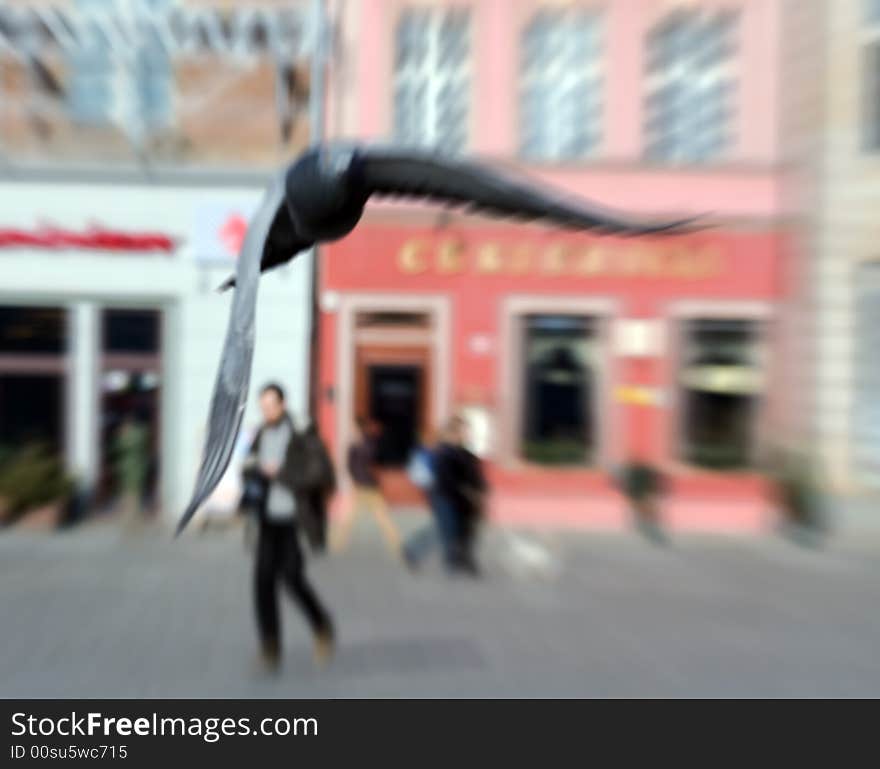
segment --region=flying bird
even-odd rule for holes
[[[501,218],[544,221],[569,229],[592,231],[601,234],[636,235],[685,232],[693,228],[694,219],[662,222],[638,222],[585,201],[568,199],[530,180],[505,174],[483,163],[447,157],[434,152],[328,143],[310,148],[272,180],[244,238],[235,275],[219,288],[235,288],[225,343],[211,403],[206,444],[193,495],[177,526],[178,535],[218,484],[229,463],[246,405],[255,338],[255,309],[260,272],[276,268],[317,244],[340,239],[355,229],[371,196],[420,198]]]

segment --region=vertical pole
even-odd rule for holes
[[[311,7],[312,43],[309,96],[310,144],[314,145],[323,141],[325,129],[325,102],[327,57],[326,44],[327,32],[325,14],[325,0],[312,0]],[[311,279],[311,328],[310,332],[308,412],[311,424],[317,424],[320,389],[319,362],[319,323],[320,255],[319,248],[315,245],[310,255]]]

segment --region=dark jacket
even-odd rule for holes
[[[324,549],[326,526],[326,502],[336,489],[336,479],[332,462],[315,426],[311,425],[304,431],[296,430],[289,415],[282,417],[291,427],[291,437],[284,460],[275,480],[287,487],[296,499],[296,514],[313,548]],[[263,430],[262,426],[258,431],[250,448],[245,465],[245,472],[252,472],[258,458],[260,441]]]
[[[451,501],[459,515],[466,517],[477,517],[481,512],[480,501],[487,490],[487,485],[479,458],[464,447],[447,443],[440,443],[434,453],[434,491],[443,495]]]
[[[376,444],[372,438],[365,438],[360,441],[352,444],[349,448],[347,456],[347,468],[350,476],[356,485],[371,488],[378,487],[379,483],[373,469],[376,461]]]

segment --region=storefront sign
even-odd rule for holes
[[[671,241],[664,243],[577,244],[553,242],[541,245],[528,243],[511,244],[489,241],[471,244],[452,238],[435,241],[416,238],[404,242],[397,255],[397,267],[401,273],[409,275],[431,274],[436,275],[540,275],[566,277],[609,277],[703,279],[717,277],[723,268],[722,254],[717,244],[695,245]]]
[[[175,250],[177,243],[173,238],[165,234],[152,232],[125,232],[97,227],[92,227],[81,232],[53,227],[44,227],[34,230],[26,230],[15,228],[0,228],[0,248],[21,249],[26,248],[46,250],[63,250],[70,249],[130,252],[159,252],[170,253]]]
[[[228,263],[236,260],[242,246],[249,222],[259,201],[255,198],[251,200],[246,199],[233,203],[222,201],[207,201],[197,206],[193,226],[193,236],[192,249],[194,258],[201,262],[215,262]]]
[[[655,387],[640,386],[634,385],[620,385],[615,392],[616,400],[620,403],[631,405],[648,406],[663,406],[665,402],[663,391]]]

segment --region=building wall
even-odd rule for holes
[[[850,492],[864,487],[854,462],[854,430],[860,417],[854,410],[858,331],[854,306],[860,266],[880,260],[880,224],[877,217],[877,201],[880,197],[880,155],[864,149],[864,47],[870,35],[865,19],[867,3],[862,0],[816,1],[808,12],[797,2],[788,7],[786,42],[790,101],[783,126],[789,141],[792,185],[791,204],[804,212],[798,236],[803,255],[798,307],[794,345],[810,365],[796,369],[810,396],[804,411],[810,415],[809,426],[824,471],[835,489]]]
[[[139,137],[140,125],[122,118],[136,88],[124,55],[113,53],[90,63],[96,81],[114,92],[107,120],[83,123],[71,118],[69,107],[74,64],[70,56],[57,46],[48,46],[39,52],[39,60],[60,87],[58,91],[41,86],[25,64],[25,57],[0,51],[0,96],[9,107],[0,113],[0,150],[12,165],[136,163],[146,157],[159,165],[269,168],[292,157],[308,138],[308,65],[302,60],[290,62],[296,72],[297,86],[291,102],[294,115],[290,138],[282,140],[276,94],[277,60],[266,52],[230,55],[205,47],[192,51],[176,51],[168,64],[169,117],[166,124]],[[309,1],[305,0],[169,0],[168,7],[219,18],[247,18],[248,12],[258,10],[273,14],[301,12],[305,24]],[[86,5],[72,0],[15,0],[4,5],[17,9],[54,7],[74,15]],[[134,5],[127,0],[105,0],[104,7],[123,13]],[[131,54],[128,42],[116,44],[124,54]],[[156,57],[162,67],[167,63],[160,57]],[[93,3],[88,8],[92,10],[101,6]],[[106,83],[99,71],[105,69]]]
[[[722,217],[753,222],[778,215],[781,203],[778,168],[780,149],[778,128],[780,3],[775,0],[705,0],[685,5],[739,9],[740,19],[736,63],[737,77],[732,148],[726,160],[699,167],[655,167],[643,161],[642,110],[645,35],[650,27],[678,4],[647,0],[612,0],[579,4],[603,9],[605,20],[603,141],[594,157],[574,165],[527,164],[529,172],[568,191],[593,196],[631,211],[657,213],[708,209]],[[530,15],[545,4],[531,0],[452,0],[365,0],[355,3],[338,2],[334,10],[341,28],[331,93],[330,134],[386,142],[391,134],[394,25],[402,10],[411,6],[460,5],[472,8],[472,89],[469,152],[494,157],[515,165],[523,165],[517,157],[518,124],[517,105],[520,34]]]
[[[46,223],[81,231],[96,223],[114,230],[164,232],[180,242],[173,256],[75,251],[4,250],[0,304],[45,303],[70,307],[82,327],[96,334],[96,323],[87,319],[91,308],[103,306],[156,306],[164,312],[162,404],[162,512],[173,521],[188,500],[204,441],[207,412],[229,316],[231,293],[219,294],[214,290],[235,268],[230,260],[211,263],[197,260],[194,232],[205,205],[234,206],[246,212],[258,203],[262,188],[251,186],[195,187],[148,184],[4,182],[0,184],[4,206],[0,216],[0,226],[32,229]],[[251,389],[270,379],[280,381],[287,387],[294,417],[304,422],[308,413],[308,378],[311,313],[311,258],[303,254],[295,262],[262,278],[257,318],[257,340]],[[68,412],[70,468],[86,477],[95,471],[97,446],[96,417],[98,386],[93,370],[88,372],[98,338],[77,341],[82,358],[72,361],[71,373],[82,384],[77,403],[93,412]],[[256,397],[252,397],[244,421],[245,428],[257,424]]]
[[[332,73],[328,120],[330,135],[385,142],[392,136],[395,26],[401,13],[410,7],[461,6],[471,8],[471,102],[467,153],[481,155],[569,192],[630,213],[674,216],[710,212],[716,245],[724,254],[720,271],[697,279],[620,274],[616,276],[550,275],[504,267],[499,274],[480,274],[480,249],[504,247],[589,249],[593,239],[538,227],[505,224],[410,203],[372,202],[357,233],[322,250],[321,374],[321,425],[341,457],[354,414],[343,390],[352,373],[352,318],[358,309],[385,301],[389,308],[410,306],[434,313],[445,326],[446,400],[434,411],[437,418],[463,403],[487,406],[494,420],[492,463],[505,514],[532,494],[608,491],[606,470],[633,456],[648,457],[676,473],[677,375],[675,359],[682,317],[730,315],[764,321],[775,328],[786,266],[791,257],[782,162],[784,144],[780,130],[782,3],[774,0],[668,2],[629,0],[564,3],[564,8],[600,8],[604,19],[602,138],[590,157],[561,163],[528,161],[519,156],[519,108],[521,33],[538,9],[560,6],[532,0],[362,0],[341,0],[331,5],[340,27]],[[602,472],[539,468],[520,464],[510,443],[518,406],[509,401],[515,378],[517,343],[510,318],[527,308],[601,316],[607,320]],[[643,132],[647,33],[664,15],[680,8],[725,8],[739,12],[733,67],[736,79],[730,146],[723,158],[698,165],[648,162]],[[432,263],[401,272],[401,255],[414,240],[435,251],[463,243],[468,268],[460,275],[446,275]],[[754,477],[687,473],[690,493],[759,493]],[[626,330],[654,338],[648,353],[619,353],[616,341]],[[773,391],[761,416],[776,419],[781,396]],[[775,330],[767,372],[776,377]],[[537,505],[528,515],[540,517],[548,510]],[[594,514],[579,508],[572,517],[583,519]],[[647,250],[666,246],[645,241]]]

